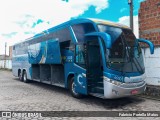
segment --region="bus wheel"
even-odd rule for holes
[[[23,71],[23,81],[26,83],[28,83],[27,75],[26,71]]]
[[[20,70],[18,73],[18,77],[21,82],[22,80],[22,72]]]
[[[81,94],[76,92],[75,90],[75,86],[74,77],[72,77],[70,83],[70,91],[72,96],[76,98],[82,98],[82,95]]]

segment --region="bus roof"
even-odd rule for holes
[[[124,28],[131,29],[127,26],[119,23],[116,23],[111,21],[99,19],[88,18],[97,24],[102,24],[116,27]]]
[[[19,42],[13,45],[13,46],[18,44],[21,43],[31,40],[35,38],[37,38],[44,35],[57,30],[58,29],[64,28],[69,26],[72,25],[82,23],[88,22],[98,24],[108,25],[111,26],[123,28],[130,29],[128,26],[122,24],[109,21],[100,19],[86,18],[80,18],[76,19],[70,20],[61,24],[48,29],[43,31],[42,32],[35,35],[34,36],[24,40],[25,41]]]

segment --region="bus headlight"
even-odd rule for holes
[[[111,83],[118,86],[122,84],[123,83],[118,81],[112,80],[111,79]]]
[[[122,84],[122,82],[121,82],[107,78],[108,77],[103,76],[103,79],[106,81],[118,86]]]

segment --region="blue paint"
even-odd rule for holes
[[[32,75],[32,69],[33,68],[29,67],[29,73],[31,77]]]
[[[93,25],[97,27],[96,24],[96,23],[89,19],[85,19],[81,18],[82,19],[74,19],[61,24],[57,26],[53,27],[38,34],[37,34],[34,36],[26,40],[31,40],[37,38],[38,38],[44,35],[44,33],[51,33],[64,28],[71,26],[75,24],[86,23],[90,23],[95,24]]]
[[[93,33],[89,33],[84,36],[96,36],[101,37],[104,42],[106,46],[106,48],[110,49],[112,45],[111,36],[108,34],[104,32],[91,32]]]
[[[139,42],[142,42],[148,44],[150,48],[150,53],[153,54],[154,54],[154,45],[151,41],[144,39],[140,38],[142,39],[138,39]]]
[[[16,63],[21,63],[23,64],[25,62],[29,64],[31,66],[27,66],[30,76],[32,76],[32,69],[31,65],[34,64],[64,64],[65,88],[68,88],[68,81],[67,79],[70,74],[74,75],[74,79],[76,86],[75,90],[80,93],[83,94],[88,94],[87,87],[87,78],[82,75],[83,74],[81,73],[86,74],[86,69],[81,67],[75,63],[75,52],[67,49],[61,49],[60,46],[59,40],[55,38],[53,39],[34,44],[29,45],[28,48],[28,55],[24,56],[21,56],[13,57],[13,62]],[[106,33],[100,32],[98,28],[96,23],[91,20],[87,19],[78,19],[74,20],[71,20],[62,24],[44,31],[36,35],[31,38],[27,39],[28,41],[47,35],[45,36],[50,35],[50,33],[56,32],[58,30],[65,28],[69,28],[71,37],[75,47],[78,43],[76,36],[71,26],[76,24],[85,23],[90,23],[94,26],[95,30],[95,32],[85,34],[85,36],[94,36],[98,37],[99,43],[100,47],[100,52],[103,68],[103,75],[111,79],[122,82],[126,82],[124,80],[125,77],[139,76],[142,74],[138,73],[128,73],[122,74],[122,72],[117,71],[107,68],[106,62],[103,45],[102,44],[102,40],[103,39],[106,46],[107,48],[111,48],[112,47],[112,43],[110,35]],[[154,52],[154,45],[149,41],[143,39],[139,39],[139,42],[144,42],[148,44],[149,44],[151,51],[152,55]],[[99,37],[101,37],[101,40]],[[84,43],[86,42],[85,40]]]
[[[124,76],[120,75],[113,74],[108,72],[104,72],[104,76],[105,76],[113,80],[119,81],[120,82],[124,82]]]
[[[50,40],[39,43],[33,44],[29,46],[29,50],[28,54],[29,58],[29,63],[32,64],[40,64],[38,63],[43,64],[60,64],[61,62],[61,55],[60,50],[59,41],[52,39],[54,40]]]
[[[75,45],[76,43],[77,45],[78,41],[73,30],[71,26],[69,26],[69,28],[73,42],[74,42]]]

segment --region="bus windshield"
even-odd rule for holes
[[[104,32],[108,33],[111,37],[112,45],[111,49],[107,49],[105,48],[106,63],[108,68],[114,70],[119,71],[123,73],[138,72],[142,74],[143,74],[145,69],[144,68],[144,63],[141,48],[137,40],[136,39],[135,35],[133,34],[132,30],[128,29],[126,29],[115,27],[104,25],[98,25],[99,30],[100,32]]]

